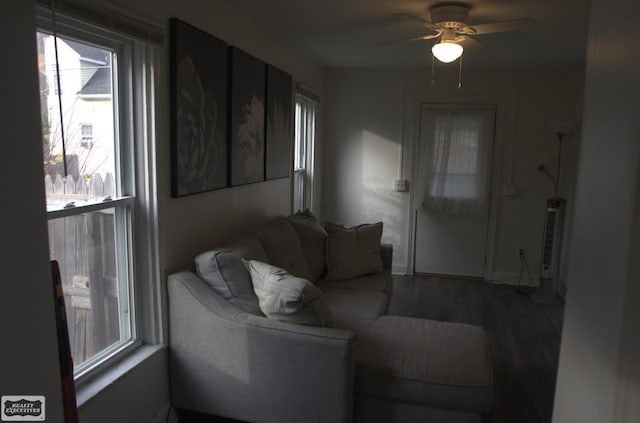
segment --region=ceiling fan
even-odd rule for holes
[[[433,32],[429,34],[381,43],[377,45],[390,45],[408,42],[433,39],[440,39],[432,46],[432,52],[435,58],[442,62],[447,63],[453,62],[462,55],[465,46],[487,47],[473,37],[480,35],[503,32],[524,31],[535,29],[536,21],[530,18],[525,18],[473,25],[469,25],[469,13],[472,7],[463,3],[438,3],[429,8],[431,21],[411,14],[399,13],[393,15],[403,18],[410,19],[419,23],[428,30]]]

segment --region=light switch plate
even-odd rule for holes
[[[407,192],[409,189],[409,181],[405,179],[398,179],[394,180],[394,190],[400,192]]]

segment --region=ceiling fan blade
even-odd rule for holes
[[[524,18],[520,19],[475,25],[469,26],[465,28],[467,33],[472,34],[479,35],[493,33],[503,32],[526,31],[535,29],[538,26],[535,20],[528,18]]]
[[[427,40],[439,37],[441,33],[437,33],[433,34],[407,38],[398,40],[394,40],[385,42],[378,43],[377,46],[382,46],[393,45],[408,42],[418,41],[423,40]]]
[[[482,42],[471,37],[467,36],[461,36],[461,38],[460,42],[466,50],[467,49],[477,51],[481,51],[490,49],[489,48],[489,46]]]
[[[403,13],[394,13],[393,16],[396,16],[401,18],[413,20],[418,22],[424,26],[424,27],[429,28],[438,29],[438,26],[431,22],[425,19],[419,17],[415,15]]]

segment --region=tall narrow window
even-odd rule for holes
[[[494,137],[495,115],[495,105],[459,105],[451,104],[441,105],[423,104],[421,108],[420,147],[420,179],[424,187],[423,206],[436,211],[461,214],[476,215],[486,213],[490,178],[492,149]]]
[[[313,208],[313,179],[315,142],[316,132],[316,120],[319,107],[319,99],[317,95],[301,86],[296,89],[295,132],[294,165],[293,198],[293,211],[299,211]]]
[[[139,135],[147,130],[138,128],[143,122],[134,123],[134,113],[143,113],[144,101],[133,101],[134,88],[146,78],[145,55],[133,52],[145,51],[137,42],[85,25],[80,29],[59,17],[56,38],[52,21],[39,16],[40,28],[37,32],[43,136],[42,140],[50,255],[60,266],[76,378],[83,375],[115,355],[138,343],[139,335],[135,298],[136,256],[134,245],[134,234],[144,215],[140,210],[142,200],[136,193],[135,145],[145,142]],[[136,92],[144,97],[145,90],[138,87]]]

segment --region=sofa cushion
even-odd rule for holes
[[[316,283],[321,290],[334,289],[352,289],[366,291],[380,292],[386,294],[389,298],[391,297],[393,280],[391,274],[388,272],[384,272],[373,274],[347,280],[337,281],[330,281],[323,278]]]
[[[255,232],[269,259],[265,261],[275,266],[283,269],[295,276],[309,280],[313,278],[311,271],[302,250],[300,240],[296,232],[286,218],[278,218],[270,224],[257,228]]]
[[[309,218],[301,217],[298,215],[292,215],[287,219],[297,234],[301,244],[302,250],[310,269],[312,281],[316,282],[324,275],[326,271],[325,252],[327,236],[327,232],[317,220]]]
[[[336,281],[350,279],[374,273],[379,273],[383,271],[383,265],[380,253],[381,249],[381,239],[383,224],[379,222],[374,224],[366,224],[348,228],[330,222],[325,225],[328,235],[326,249],[327,275],[325,280]]]
[[[383,316],[358,335],[355,352],[356,360],[356,374],[355,393],[407,403],[423,404],[436,407],[485,412],[490,409],[493,393],[493,384],[490,354],[484,331],[481,327],[465,324],[395,316]]]
[[[338,327],[352,329],[350,322],[358,320],[372,321],[385,314],[388,306],[388,300],[387,296],[379,292],[342,289],[324,289],[323,292],[332,315]]]
[[[282,269],[259,261],[251,260],[244,262],[251,275],[254,290],[258,298],[261,311],[268,317],[276,320],[305,325],[320,326],[330,326],[332,320],[330,311],[321,291],[308,280],[296,277]]]
[[[262,315],[259,306],[258,299],[253,289],[250,275],[241,259],[267,261],[267,256],[260,242],[253,236],[249,236],[231,246],[210,251],[198,255],[195,260],[196,270],[200,277],[212,288],[225,299],[247,312],[254,314]]]

